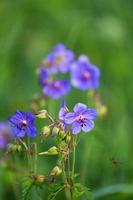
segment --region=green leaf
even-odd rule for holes
[[[22,197],[23,200],[29,200],[30,198],[30,192],[34,184],[34,183],[31,179],[27,177],[28,178],[23,179],[23,184]]]
[[[85,186],[81,185],[83,184],[77,183],[74,185],[73,192],[73,199],[76,200],[81,200],[82,197],[85,196],[87,197],[87,200],[92,200],[92,194],[90,190],[90,189]]]
[[[55,198],[59,193],[59,192],[63,190],[65,186],[61,184],[53,184],[55,185],[51,185],[49,189],[49,191],[48,200],[54,200]]]
[[[78,178],[76,177],[80,176],[80,173],[75,173],[74,176],[74,178]]]

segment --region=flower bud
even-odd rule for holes
[[[54,127],[52,131],[52,136],[54,137],[58,135],[60,129],[58,127]]]
[[[46,179],[44,175],[39,175],[38,177],[37,175],[36,183],[40,185],[44,183]]]
[[[99,116],[101,117],[105,117],[107,115],[108,111],[108,110],[107,106],[103,105],[102,105],[98,107],[97,111]]]
[[[42,136],[47,137],[50,135],[51,130],[49,126],[46,126],[42,128],[41,133]]]
[[[19,153],[22,149],[22,146],[21,145],[17,145],[17,150]]]
[[[8,144],[8,150],[14,152],[18,151],[19,153],[22,149],[21,145],[17,144]]]
[[[58,148],[55,146],[52,147],[47,151],[39,153],[39,155],[57,155],[58,153]]]
[[[71,140],[71,136],[69,135],[68,134],[65,138],[66,143],[69,143]]]
[[[66,136],[65,131],[61,130],[59,132],[59,137],[62,139]]]
[[[57,166],[53,168],[50,175],[53,176],[58,176],[62,173],[62,169],[59,167]]]
[[[48,114],[47,110],[43,110],[39,111],[36,115],[36,117],[41,118],[39,119],[43,119],[46,118]]]

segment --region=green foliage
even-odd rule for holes
[[[88,200],[92,200],[92,194],[89,188],[86,187],[79,183],[75,183],[77,184],[74,184],[73,193],[73,200],[80,200],[85,198],[83,198],[85,195],[86,198],[85,199]]]
[[[49,189],[48,200],[55,200],[55,199],[59,193],[63,190],[65,186],[61,184],[51,184],[53,185],[49,186]]]
[[[33,180],[27,177],[23,179],[22,184],[23,189],[22,192],[22,199],[25,200],[29,200],[30,198],[31,193],[30,195],[30,193],[32,188],[34,185],[34,184]]]

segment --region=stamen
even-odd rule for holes
[[[27,125],[27,121],[25,120],[22,121],[23,126],[26,126]]]

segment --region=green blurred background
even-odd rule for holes
[[[81,173],[80,180],[94,191],[94,197],[100,200],[133,200],[133,189],[132,185],[133,179],[133,125],[132,121],[133,111],[133,81],[132,83],[133,70],[133,0],[92,0],[55,0],[44,1],[42,0],[12,0],[1,0],[0,3],[0,120],[5,120],[18,108],[22,110],[28,110],[32,98],[34,94],[42,90],[38,85],[36,71],[38,64],[41,60],[58,42],[62,42],[68,47],[74,50],[77,56],[81,54],[87,54],[92,62],[100,68],[101,72],[101,85],[98,91],[101,93],[103,101],[108,107],[109,112],[106,119],[98,119],[96,122],[96,128],[91,134],[80,134],[80,142],[77,153],[76,171]],[[13,188],[3,176],[2,172],[0,172],[1,181],[0,186],[0,199],[16,199],[13,193]],[[89,104],[86,93],[73,89],[67,97],[68,106],[72,108],[74,104],[81,101]],[[108,191],[109,185],[113,185],[114,189],[109,189],[110,194],[100,197],[98,188],[103,188],[103,193]],[[42,168],[44,167],[44,171],[53,165],[49,159],[45,159]],[[113,157],[117,158],[119,162],[116,166],[112,166],[111,159]],[[117,187],[123,188],[117,193],[111,194]],[[55,105],[57,105],[55,114],[60,106],[60,101],[57,101]],[[5,195],[11,194],[9,198]]]

